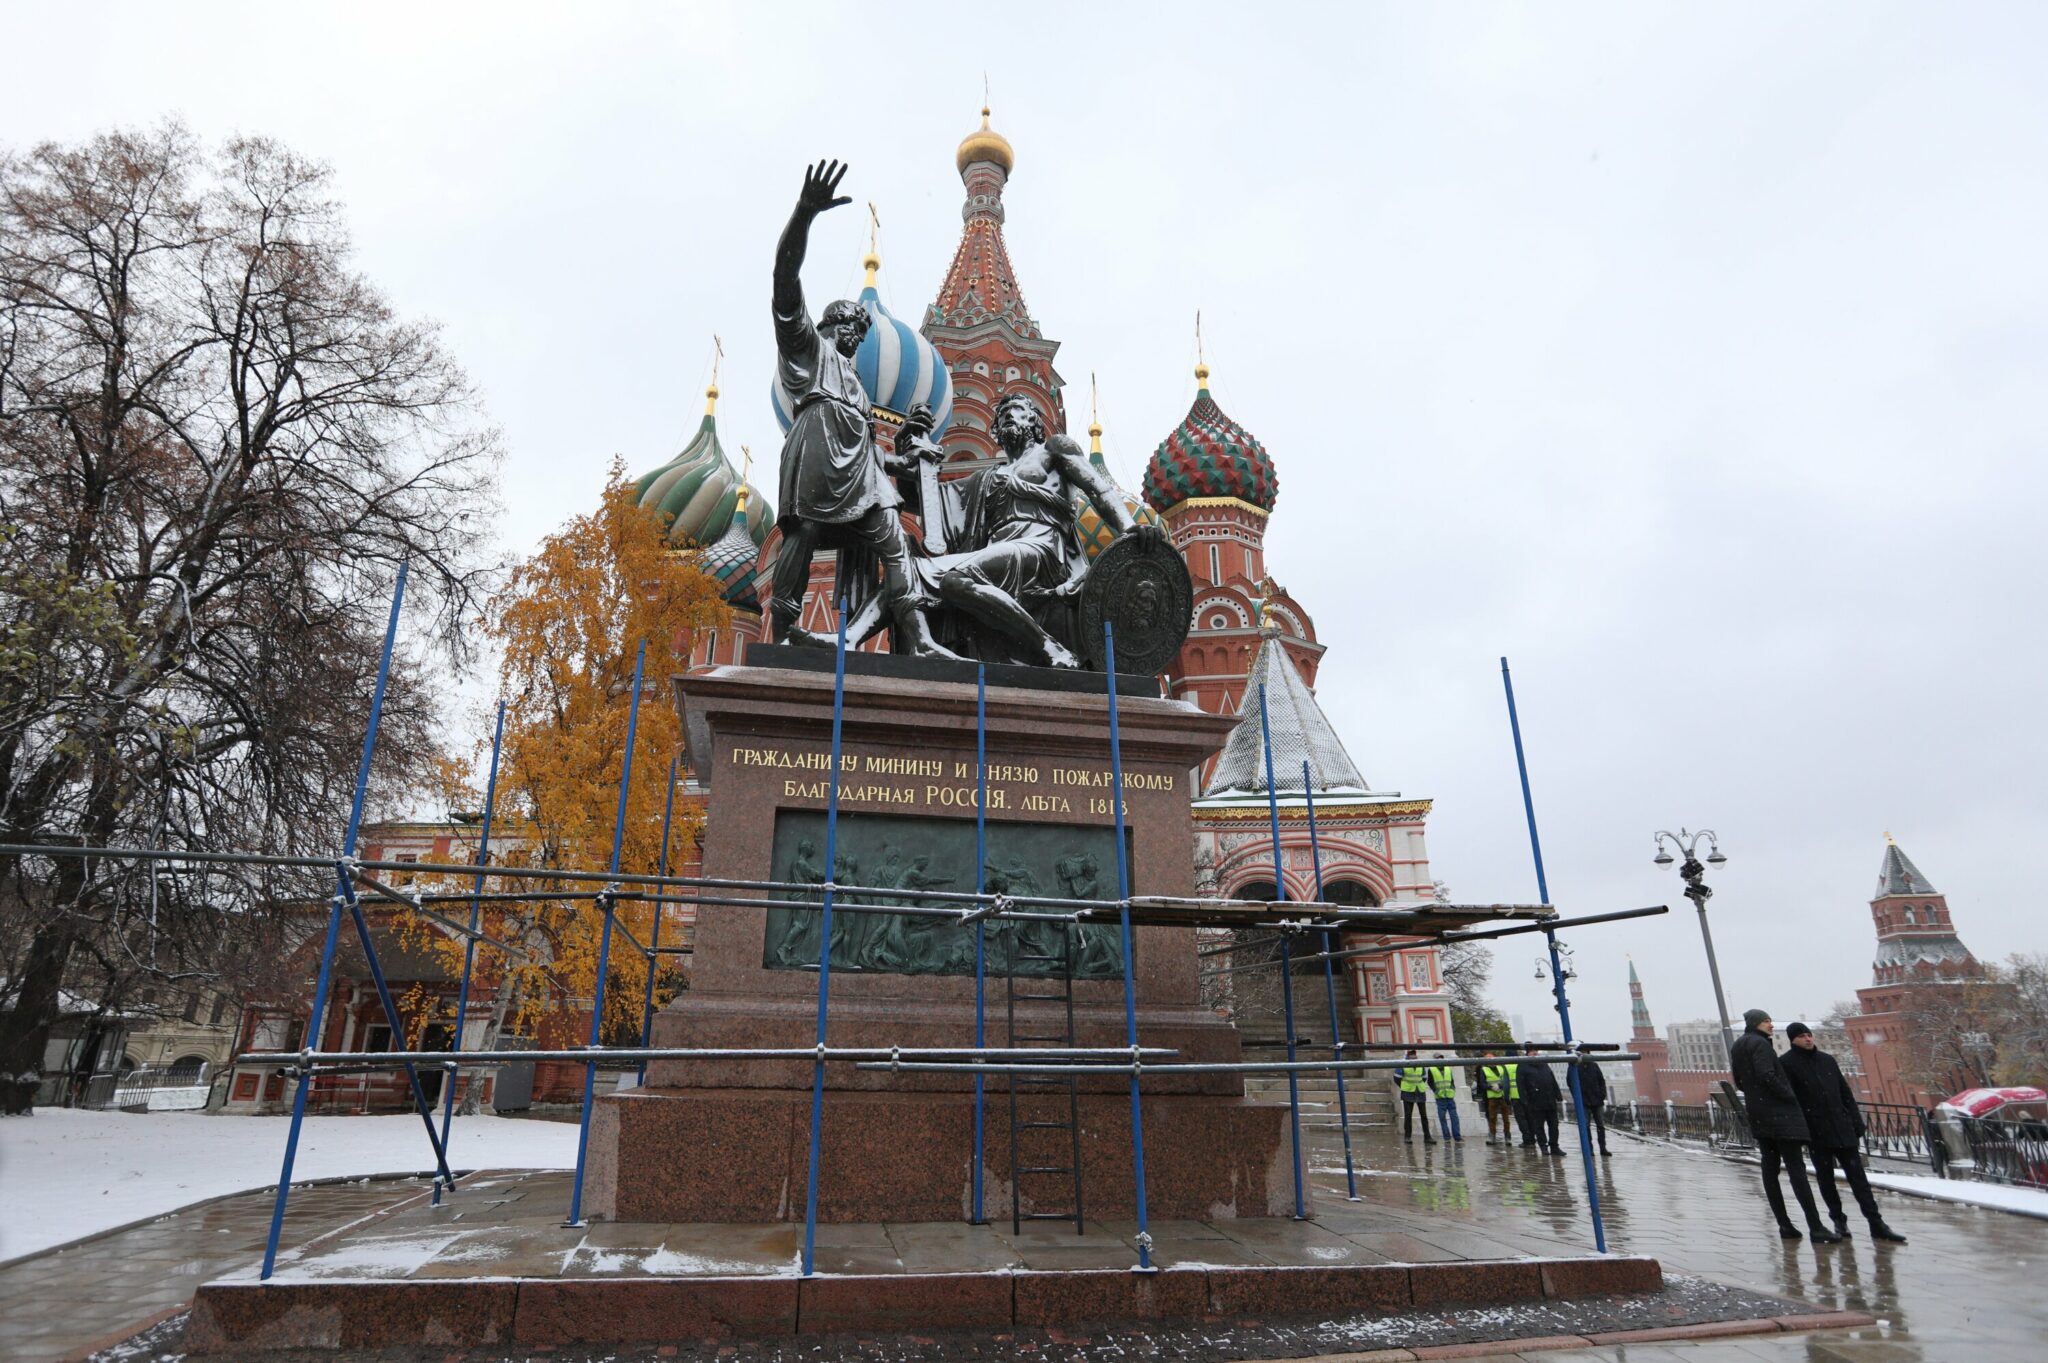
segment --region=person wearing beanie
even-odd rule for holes
[[[1731,1076],[1743,1095],[1750,1126],[1762,1158],[1762,1175],[1766,1197],[1784,1240],[1803,1238],[1787,1215],[1778,1175],[1782,1164],[1806,1219],[1809,1233],[1817,1243],[1838,1243],[1843,1237],[1823,1226],[1806,1174],[1803,1150],[1811,1136],[1797,1096],[1785,1074],[1771,1042],[1772,1020],[1766,1011],[1754,1008],[1744,1013],[1746,1029],[1730,1048]]]
[[[1582,1047],[1580,1054],[1588,1057],[1576,1066],[1579,1079],[1580,1093],[1592,1129],[1597,1131],[1598,1149],[1602,1156],[1612,1156],[1607,1144],[1607,1134],[1604,1122],[1604,1111],[1608,1096],[1608,1084],[1600,1065]]]
[[[1834,1179],[1834,1167],[1839,1164],[1875,1240],[1904,1244],[1906,1240],[1883,1221],[1866,1176],[1858,1146],[1866,1127],[1857,1102],[1835,1058],[1818,1048],[1817,1040],[1804,1022],[1794,1022],[1785,1029],[1790,1048],[1779,1061],[1800,1103],[1811,1137],[1810,1153],[1821,1195],[1839,1234],[1848,1239],[1848,1223]]]
[[[1547,1062],[1525,1059],[1518,1064],[1518,1076],[1528,1118],[1528,1132],[1533,1135],[1539,1154],[1562,1155],[1559,1139],[1559,1110],[1561,1091],[1557,1078]],[[1525,1055],[1538,1055],[1542,1048],[1532,1042],[1527,1045]]]

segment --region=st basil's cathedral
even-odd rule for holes
[[[1277,897],[1259,699],[1263,687],[1280,813],[1285,898],[1370,905],[1436,897],[1423,835],[1432,802],[1370,787],[1312,690],[1325,654],[1309,613],[1268,572],[1265,543],[1281,482],[1273,458],[1257,438],[1216,404],[1206,365],[1197,365],[1195,397],[1185,416],[1158,442],[1136,490],[1121,493],[1135,518],[1163,526],[1187,565],[1195,589],[1192,627],[1177,660],[1161,678],[1163,695],[1243,720],[1201,775],[1194,811],[1198,892],[1261,900]],[[881,263],[871,246],[861,298],[873,321],[855,364],[872,403],[874,439],[887,449],[912,407],[925,404],[936,414],[946,476],[965,476],[1000,457],[990,426],[998,399],[1022,391],[1037,404],[1051,433],[1069,430],[1057,350],[1027,306],[1005,240],[1006,195],[1015,153],[983,109],[981,124],[960,143],[954,160],[965,190],[961,239],[935,298],[917,328],[888,312],[875,285]],[[674,548],[697,554],[733,611],[729,627],[676,640],[676,656],[693,669],[741,662],[746,644],[766,640],[770,572],[780,540],[772,505],[720,442],[714,379],[700,427],[678,454],[634,483],[641,504],[662,513]],[[1385,948],[1341,963],[1338,1007],[1353,1041],[1429,1045],[1454,1039],[1437,947],[1348,935],[1341,946]],[[1266,970],[1215,975],[1211,995],[1252,1039],[1281,1036],[1276,975]],[[801,624],[829,635],[832,558],[820,554]],[[1085,552],[1099,553],[1111,536],[1085,501],[1078,508]],[[1102,426],[1090,420],[1090,458],[1115,483],[1102,454]],[[785,431],[792,417],[787,396],[773,389],[768,402]],[[1250,949],[1205,957],[1251,963]],[[1294,967],[1321,977],[1320,961]]]

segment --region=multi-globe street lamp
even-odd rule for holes
[[[1705,865],[1721,866],[1728,860],[1719,848],[1716,834],[1710,829],[1691,831],[1681,828],[1677,834],[1659,830],[1653,840],[1657,852],[1652,864],[1669,866],[1675,859],[1666,842],[1684,858],[1678,871],[1685,883],[1684,895],[1692,901],[1697,911],[1719,1015],[1724,1051],[1732,1047],[1732,1031],[1706,911],[1706,902],[1714,893],[1704,880]],[[1695,850],[1703,840],[1709,850],[1703,865]]]

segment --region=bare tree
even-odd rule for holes
[[[2004,999],[2005,1007],[1999,1026],[1999,1060],[1996,1078],[2000,1083],[2048,1088],[2048,953],[2017,953],[2009,957],[2000,972],[2007,989]]]
[[[403,320],[349,264],[349,244],[327,170],[266,139],[237,139],[210,153],[177,124],[0,156],[0,674],[0,841],[332,852],[349,792],[392,581],[399,563],[411,563],[416,636],[454,649],[483,589],[498,435],[479,419],[471,389],[429,325]],[[320,878],[157,872],[130,863],[0,855],[0,1071],[9,1105],[25,1103],[63,987],[112,1007],[141,979],[214,980],[282,896],[327,892]],[[399,661],[387,701],[380,788],[393,792],[419,774],[430,752],[434,713],[418,652]]]

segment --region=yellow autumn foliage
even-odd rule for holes
[[[677,650],[695,629],[720,627],[730,619],[715,580],[699,567],[696,554],[669,549],[658,514],[638,506],[621,464],[614,463],[600,507],[569,520],[514,570],[484,623],[502,651],[500,682],[506,713],[492,834],[492,863],[603,872],[610,864],[615,826],[620,830],[619,871],[651,875],[660,867],[664,802],[671,761],[681,750],[681,730],[670,678],[683,664]],[[542,1046],[583,1045],[596,984],[602,915],[590,897],[515,904],[485,903],[485,933],[525,947],[528,960],[480,947],[469,1013],[536,1036]],[[604,1036],[607,1043],[637,1042],[646,977],[646,959],[616,927],[609,957]],[[644,641],[646,652],[625,819],[617,821],[636,653]],[[616,925],[640,944],[651,941],[655,904],[623,899],[615,905]],[[672,869],[696,836],[695,809],[678,802],[669,838]],[[488,891],[558,889],[590,896],[600,884],[491,879]],[[434,930],[435,949],[460,970],[463,943]],[[662,932],[668,945],[677,942],[678,906],[671,906]],[[488,732],[471,771],[488,770]],[[450,917],[467,918],[467,907],[449,906]],[[656,966],[657,982],[674,968]]]

